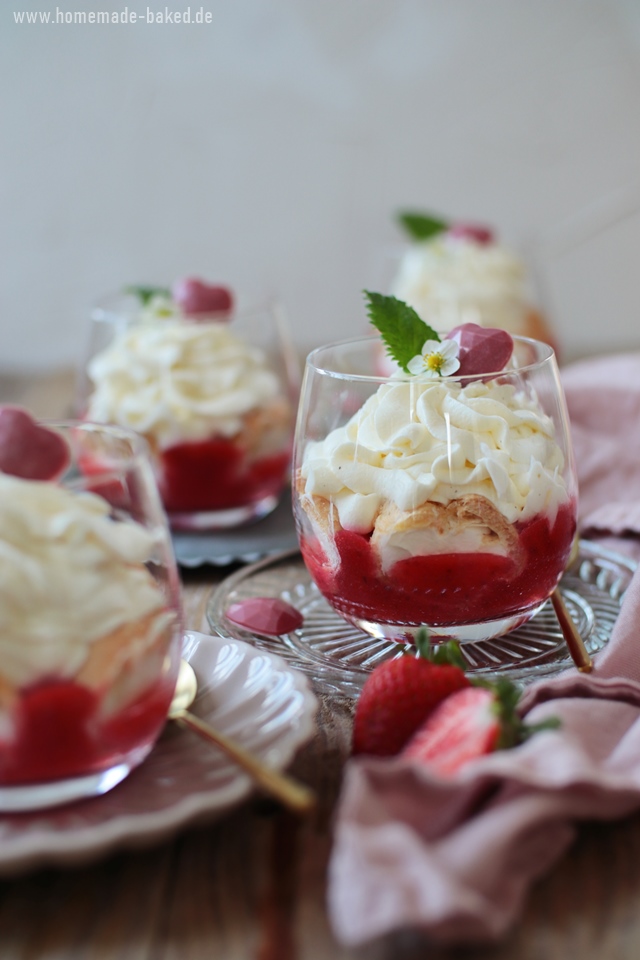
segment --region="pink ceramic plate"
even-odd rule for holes
[[[193,734],[170,723],[148,759],[122,783],[102,797],[32,814],[0,815],[0,873],[7,874],[46,864],[66,864],[86,862],[116,848],[140,846],[160,841],[185,824],[216,817],[249,795],[253,788],[250,779],[221,753]],[[305,677],[277,656],[258,649],[245,642],[191,632],[185,634],[184,655],[194,666],[200,686],[192,711],[236,739],[280,770],[289,764],[298,748],[314,734],[317,702]]]

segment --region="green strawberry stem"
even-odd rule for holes
[[[434,647],[431,643],[428,627],[423,626],[419,629],[414,641],[418,657],[429,661],[435,664],[455,666],[466,671],[467,664],[461,652],[459,644],[455,641],[449,641],[439,644]]]
[[[516,746],[536,733],[545,730],[557,729],[562,725],[558,717],[551,717],[537,724],[530,725],[524,722],[517,712],[517,708],[521,695],[521,690],[507,678],[500,678],[490,681],[479,678],[471,678],[472,685],[489,689],[494,695],[493,711],[499,722],[500,728],[500,733],[495,749],[506,749]]]
[[[523,739],[527,739],[536,733],[541,731],[558,729],[562,726],[560,718],[556,717],[550,717],[536,724],[523,724]]]

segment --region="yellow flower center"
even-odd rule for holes
[[[430,370],[440,373],[443,365],[443,357],[439,354],[435,353],[431,353],[424,358],[425,366]]]

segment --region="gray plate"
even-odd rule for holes
[[[294,550],[248,566],[230,576],[212,593],[207,606],[207,617],[213,632],[249,641],[280,656],[315,680],[316,690],[357,695],[371,669],[380,662],[401,655],[399,644],[372,638],[345,621],[331,608],[313,583],[298,551]],[[634,561],[586,541],[581,541],[577,558],[564,575],[560,585],[561,593],[590,654],[596,654],[608,643],[626,589],[636,568]],[[499,674],[523,683],[554,674],[571,666],[572,662],[552,607],[549,601],[529,622],[504,637],[480,643],[465,643],[462,647],[471,675],[492,677]],[[255,636],[227,619],[225,612],[233,602],[256,596],[279,597],[298,608],[305,618],[301,629],[279,637]]]
[[[172,536],[176,560],[181,567],[193,568],[208,564],[216,566],[225,566],[235,562],[252,563],[261,558],[278,554],[297,546],[297,540],[291,505],[291,496],[284,493],[275,511],[262,519],[242,527],[216,532],[173,532]]]

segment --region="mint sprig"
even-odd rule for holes
[[[397,362],[401,369],[408,373],[407,364],[416,356],[420,354],[423,346],[428,340],[441,341],[438,333],[422,320],[413,308],[397,298],[365,290],[364,293],[367,300],[367,310],[371,323],[379,332],[390,356]]]
[[[137,297],[143,306],[146,306],[154,297],[158,296],[171,298],[171,291],[167,288],[148,286],[142,286],[132,285],[126,287],[124,292]]]
[[[397,216],[398,221],[413,240],[420,241],[425,241],[438,234],[444,232],[449,228],[449,224],[440,218],[427,214],[409,211],[400,211]]]

